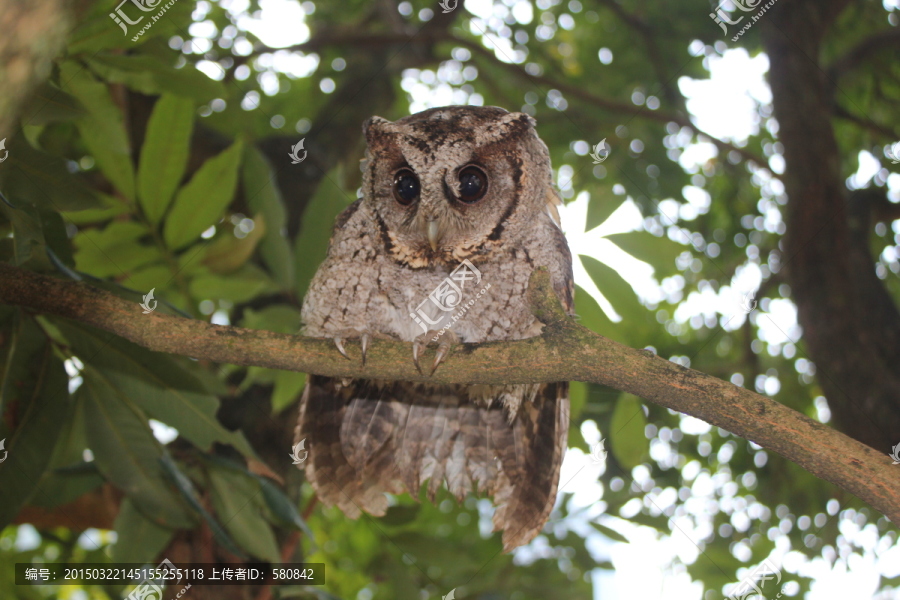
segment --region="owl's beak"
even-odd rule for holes
[[[426,232],[429,243],[433,251],[437,250],[440,237],[439,236],[439,225],[437,220],[431,220],[427,222],[426,228]]]

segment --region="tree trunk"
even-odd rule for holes
[[[70,7],[73,3],[62,0],[0,0],[0,91],[0,140],[13,137],[16,118],[22,105],[37,84],[46,79],[50,72],[53,60],[63,48],[71,22]],[[15,151],[7,146],[6,151]]]
[[[780,4],[765,17],[765,46],[770,59],[770,81],[775,115],[780,127],[779,138],[785,149],[786,170],[783,178],[788,196],[784,261],[787,276],[798,311],[807,353],[817,367],[817,378],[829,402],[836,425],[847,434],[885,453],[900,439],[900,314],[874,269],[874,262],[867,247],[871,224],[872,194],[849,194],[843,183],[841,157],[832,126],[833,106],[830,83],[820,63],[821,39],[847,1],[794,0]]]

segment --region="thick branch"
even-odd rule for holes
[[[349,345],[352,361],[342,358],[329,340],[217,325],[156,313],[144,315],[139,305],[80,282],[69,282],[0,263],[0,302],[88,323],[153,350],[220,362],[308,372],[327,376],[474,384],[530,383],[575,380],[606,385],[633,394],[660,405],[693,416],[734,433],[783,456],[859,497],[900,524],[900,476],[888,457],[769,398],[655,356],[652,352],[635,350],[598,335],[568,319],[557,302],[544,268],[534,272],[530,292],[534,313],[545,325],[543,335],[523,341],[469,344],[456,348],[432,377],[419,373],[411,359],[411,344],[384,340],[373,340],[364,367],[359,359],[359,346]]]

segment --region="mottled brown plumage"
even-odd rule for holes
[[[570,253],[559,226],[548,151],[536,134],[532,117],[494,107],[447,107],[428,110],[392,123],[375,116],[363,126],[368,144],[362,197],[337,218],[327,257],[311,283],[301,311],[306,335],[334,338],[342,354],[345,339],[385,337],[416,343],[415,360],[428,341],[438,338],[438,363],[453,343],[524,339],[540,334],[541,325],[531,314],[525,294],[531,273],[537,266],[549,267],[554,288],[567,311],[573,314],[573,284]],[[424,483],[430,500],[443,484],[459,499],[472,492],[493,496],[495,530],[502,530],[506,552],[531,540],[544,526],[555,500],[569,422],[568,383],[488,386],[335,379],[312,375],[303,394],[296,440],[307,439],[306,474],[324,503],[339,506],[349,517],[358,517],[361,511],[383,516],[388,505],[385,493],[410,492],[415,498]]]

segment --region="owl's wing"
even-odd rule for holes
[[[421,486],[428,480],[427,496],[432,500],[442,483],[460,500],[473,490],[493,496],[497,509],[494,516],[494,531],[502,530],[505,552],[532,540],[546,523],[555,501],[561,463],[566,446],[569,417],[568,383],[554,383],[515,387],[486,401],[469,399],[467,386],[441,386],[400,382],[379,384],[355,379],[347,387],[328,377],[311,376],[303,395],[296,439],[308,438],[309,457],[304,469],[322,502],[338,506],[353,519],[363,511],[375,515],[384,515],[388,505],[384,493],[410,492],[416,498]],[[511,419],[506,408],[509,393],[517,394],[518,409]]]

